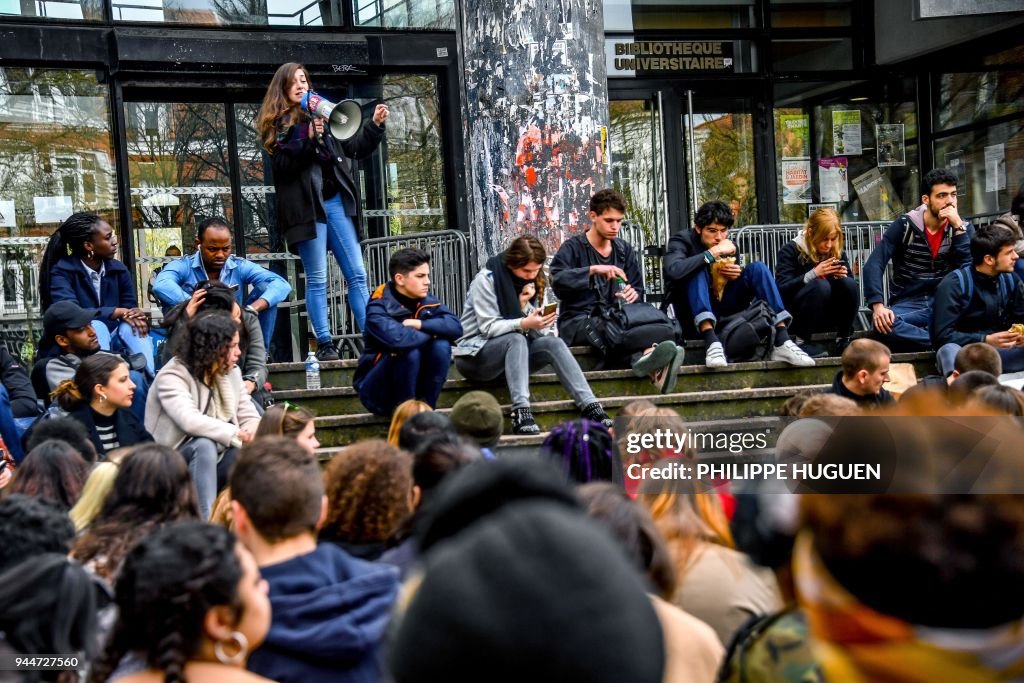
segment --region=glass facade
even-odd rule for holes
[[[72,212],[95,211],[118,230],[119,220],[111,120],[107,87],[99,82],[95,71],[0,67],[0,288],[0,318],[38,312],[38,266],[46,240]]]
[[[744,103],[727,111],[703,112],[696,106],[694,116],[684,115],[684,135],[692,135],[692,146],[684,140],[687,174],[691,177],[692,199],[690,203],[691,215],[703,203],[713,200],[721,200],[729,204],[735,219],[735,227],[758,223],[753,124],[749,107]]]
[[[775,163],[779,216],[782,223],[803,223],[812,209],[823,203],[837,209],[844,220],[890,220],[919,203],[919,168],[916,109],[913,98],[913,81],[892,84],[887,90],[889,98],[854,94],[864,92],[853,84],[810,83],[778,89],[776,101],[787,106],[774,108]]]
[[[961,213],[978,214],[998,213],[1007,210],[1013,197],[1024,188],[1024,73],[1020,70],[1002,69],[980,72],[941,74],[934,77],[934,124],[935,132],[934,153],[937,164],[945,165],[955,171],[963,184],[959,187]],[[992,60],[1000,63],[1002,57],[998,55]],[[1020,57],[1022,50],[1013,51]]]
[[[65,21],[100,21],[104,19],[103,12],[103,3],[99,0],[0,0],[0,19],[7,17],[22,17],[42,20]]]
[[[655,0],[605,0],[604,7],[605,31],[638,31],[668,29],[724,29],[747,28],[756,26],[756,0],[727,0],[716,2],[681,0],[670,2]]]
[[[455,30],[455,0],[352,0],[354,23],[358,26],[395,29],[400,28],[412,28],[446,30]]]

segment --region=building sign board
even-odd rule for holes
[[[623,40],[610,40],[606,42],[607,70],[609,77],[638,77],[658,75],[686,75],[734,73],[733,41],[711,41],[707,40],[679,41],[645,40],[641,41]]]

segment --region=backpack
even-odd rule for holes
[[[973,281],[972,266],[966,266],[954,271],[960,284],[961,288],[966,294],[966,305],[969,305],[973,295],[974,283]],[[1000,273],[998,279],[998,283],[1000,303],[1008,302],[1009,295],[1013,287],[1013,273]]]
[[[716,333],[724,348],[727,359],[733,361],[765,360],[770,358],[774,344],[775,330],[774,320],[775,314],[765,301],[756,299],[744,310],[720,319],[716,328]]]

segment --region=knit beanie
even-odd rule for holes
[[[586,516],[558,469],[534,457],[472,463],[445,480],[417,530],[423,564],[404,586],[394,620],[390,667],[396,683],[425,681],[514,683],[567,681],[653,683],[661,681],[665,656],[662,630],[641,577],[609,534]]]
[[[484,391],[472,391],[465,394],[456,401],[449,416],[452,423],[458,433],[472,439],[479,447],[490,448],[497,444],[503,432],[504,417],[500,405],[493,395]]]

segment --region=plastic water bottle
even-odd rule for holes
[[[625,301],[624,295],[625,281],[620,277],[616,277],[616,295],[618,307],[621,311],[624,307]]]
[[[310,351],[305,361],[306,385],[306,390],[318,390],[321,388],[320,369],[320,364],[314,352]]]

